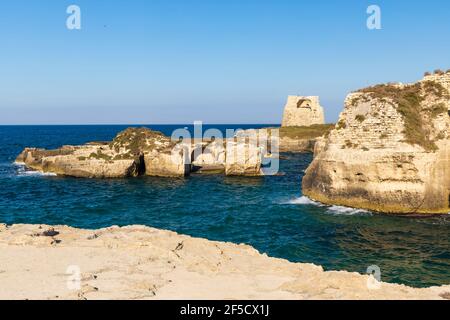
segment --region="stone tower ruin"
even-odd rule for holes
[[[324,115],[324,111],[320,104],[318,96],[289,96],[284,111],[283,119],[282,124],[283,127],[296,126],[310,126],[316,124],[325,124]]]

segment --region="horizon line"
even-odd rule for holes
[[[96,124],[97,123],[89,124],[75,124],[77,123],[71,124],[0,124],[0,126],[140,126],[163,125],[194,125],[194,122],[190,123],[110,123],[100,124],[102,123]],[[281,127],[281,123],[209,123],[203,122],[202,125],[280,125]]]

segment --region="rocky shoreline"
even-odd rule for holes
[[[271,258],[247,245],[211,241],[182,235],[172,232],[142,226],[114,227],[97,230],[85,230],[62,226],[30,225],[18,225],[8,226],[0,223],[0,281],[2,285],[0,299],[146,299],[382,299],[450,299],[450,285],[423,289],[417,289],[398,284],[378,283],[370,276],[340,271],[325,272],[321,267],[310,264],[292,263],[282,259]]]

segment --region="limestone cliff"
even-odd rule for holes
[[[325,123],[324,116],[324,109],[320,106],[319,97],[315,96],[310,96],[306,97],[302,96],[289,96],[284,110],[282,125],[283,127],[300,126],[308,126]]]
[[[450,122],[449,118],[450,102],[450,73],[440,73],[433,75],[428,75],[422,80],[414,84],[394,84],[380,85],[360,90],[349,95],[345,102],[345,107],[336,126],[327,137],[319,139],[315,147],[315,158],[307,170],[303,180],[303,194],[327,204],[335,204],[361,208],[388,213],[403,213],[407,214],[426,213],[448,213],[450,192]]]

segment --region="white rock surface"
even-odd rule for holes
[[[98,230],[83,230],[62,226],[16,225],[8,227],[0,224],[0,299],[205,299],[442,299],[450,296],[450,286],[416,289],[401,285],[374,282],[369,276],[346,272],[324,272],[322,268],[311,264],[293,263],[261,254],[250,246],[204,240],[181,235],[171,232],[141,226],[115,227]]]

